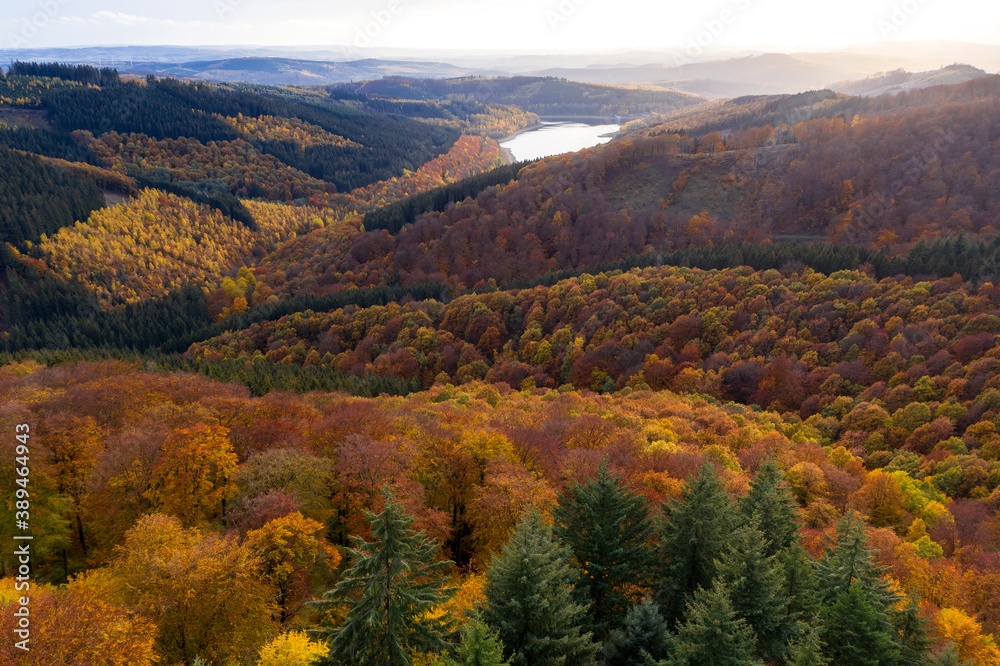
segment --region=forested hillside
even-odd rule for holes
[[[247,663],[295,638],[294,631],[312,623],[334,639],[333,663],[352,663],[352,649],[366,655],[366,640],[303,602],[322,592],[351,619],[369,613],[347,589],[363,596],[361,563],[390,552],[434,583],[419,606],[394,608],[404,622],[388,635],[419,653],[413,632],[436,631],[426,658],[440,657],[454,641],[460,655],[491,635],[504,652],[545,663],[533,643],[548,638],[579,662],[599,649],[609,663],[632,664],[643,649],[658,660],[691,653],[691,664],[734,642],[746,663],[793,661],[803,654],[857,664],[859,644],[840,639],[844,631],[861,632],[866,652],[879,645],[879,663],[905,663],[903,655],[921,658],[930,642],[951,642],[951,654],[986,665],[999,657],[989,633],[997,628],[994,523],[996,468],[992,405],[964,438],[953,438],[923,458],[908,446],[878,464],[855,452],[848,433],[825,444],[826,427],[780,414],[649,390],[606,396],[570,391],[514,391],[473,381],[457,389],[448,385],[404,399],[365,400],[323,395],[248,397],[244,390],[191,376],[142,373],[125,364],[80,364],[44,369],[30,363],[10,365],[2,374],[5,423],[29,420],[37,433],[34,508],[48,538],[37,545],[40,606],[65,609],[74,622],[58,624],[60,640],[39,641],[30,664],[64,654],[67,639],[87,654],[100,654],[113,643],[126,664],[151,663],[155,655],[181,662],[203,657]],[[865,401],[824,418],[851,432],[915,426],[936,403],[916,402],[879,425],[878,406]],[[432,539],[419,549],[404,540],[411,524]],[[461,637],[449,634],[478,606],[482,614]],[[405,574],[384,582],[386,592],[407,590],[413,582]],[[61,616],[39,611],[39,621],[53,632]],[[358,550],[343,550],[351,534],[370,542]],[[603,566],[608,578],[592,576],[579,563]],[[526,613],[527,624],[519,631],[510,622],[514,612]],[[706,625],[723,627],[719,644],[706,633]],[[514,582],[529,573],[534,581],[529,592]],[[531,512],[553,515],[554,531]],[[223,607],[240,609],[231,619],[219,620]],[[605,532],[607,543],[583,536]],[[453,561],[429,569],[439,556]]]
[[[553,78],[519,76],[506,78],[490,78],[476,77],[449,79],[419,79],[400,77],[386,77],[378,80],[339,84],[331,88],[335,91],[341,90],[392,99],[413,100],[438,99],[442,100],[511,105],[542,115],[642,115],[652,113],[664,113],[670,110],[689,106],[702,100],[698,96],[658,89],[587,84]]]
[[[214,666],[636,666],[1000,665],[1000,183],[1000,76],[873,99],[820,91],[702,103],[687,96],[539,78],[428,80],[394,78],[325,89],[121,78],[114,70],[19,62],[0,81],[0,427],[0,474],[9,508],[30,507],[31,652],[0,643],[1,663]],[[506,164],[496,138],[534,122],[536,113],[649,113],[606,145],[527,163]],[[9,637],[17,626],[19,560],[0,549],[0,629]],[[0,529],[9,544],[26,530],[8,519]]]
[[[1000,77],[991,77],[944,90],[934,88],[891,99],[849,99],[794,108],[817,117],[792,124],[750,126],[746,116],[722,131],[671,131],[669,124],[643,129],[602,147],[548,159],[521,171],[516,182],[490,189],[447,210],[424,215],[398,233],[373,230],[328,253],[305,238],[277,253],[264,277],[276,290],[302,294],[306,288],[293,274],[296,265],[324,278],[307,286],[313,292],[345,283],[373,284],[396,274],[403,281],[445,280],[461,289],[550,271],[599,264],[628,256],[710,244],[787,239],[844,243],[901,250],[918,240],[962,233],[992,238],[1000,208],[1000,165],[996,156],[1000,141]],[[743,115],[761,112],[766,119],[782,105],[752,101]]]

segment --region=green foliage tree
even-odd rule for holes
[[[767,542],[758,528],[757,518],[734,531],[729,547],[717,565],[718,575],[726,584],[734,610],[756,634],[758,655],[768,662],[778,661],[783,653],[794,628],[787,612],[788,598],[785,587],[784,572],[775,555],[766,555]]]
[[[716,575],[716,562],[723,553],[734,526],[729,497],[723,487],[713,466],[708,463],[700,468],[697,478],[686,482],[680,500],[674,500],[664,507],[665,521],[662,526],[660,550],[662,579],[660,594],[668,624],[675,625],[683,615],[685,606],[691,594],[700,587],[709,588]]]
[[[738,503],[744,521],[756,517],[759,522],[759,529],[765,539],[765,553],[771,556],[788,547],[797,540],[798,526],[795,516],[795,500],[786,486],[782,485],[784,480],[781,470],[774,461],[770,460],[762,465],[751,483],[749,493]]]
[[[452,563],[438,559],[439,545],[421,532],[414,532],[411,519],[390,492],[386,491],[384,510],[378,514],[368,513],[374,539],[370,544],[355,536],[355,547],[349,550],[352,563],[339,583],[314,604],[320,611],[347,604],[349,608],[343,623],[340,627],[325,627],[313,633],[329,641],[331,653],[319,664],[355,664],[359,666],[409,666],[414,654],[421,652],[447,652],[450,648],[448,639],[452,629],[447,619],[427,616],[426,612],[433,606],[444,601],[451,590],[445,588],[444,573]]]
[[[574,587],[578,576],[570,561],[570,552],[554,536],[552,530],[537,513],[532,512],[517,526],[502,553],[496,557],[487,573],[485,620],[503,642],[505,656],[510,658],[513,666],[569,666],[590,664],[596,649],[590,634],[580,632],[587,613],[585,607],[574,601]]]
[[[820,596],[817,587],[817,580],[813,568],[813,562],[800,544],[796,542],[778,555],[783,570],[785,595],[788,600],[787,611],[790,619],[808,623],[819,612],[820,602]]]
[[[907,666],[922,666],[926,663],[931,642],[927,634],[926,620],[919,615],[919,604],[911,597],[909,603],[902,609],[894,613],[894,623],[896,630],[896,639],[900,647],[901,663]]]
[[[701,666],[707,664],[714,666],[762,666],[762,662],[755,657],[755,638],[753,632],[742,618],[738,617],[730,601],[727,588],[721,580],[717,580],[710,588],[700,588],[695,591],[691,602],[687,607],[684,622],[678,626],[677,633],[670,640],[671,657],[669,661],[661,661],[659,666]]]
[[[477,616],[463,629],[461,642],[457,649],[458,661],[448,660],[447,663],[451,666],[463,665],[468,666],[510,666],[510,660],[503,657],[504,645],[481,617]]]
[[[648,599],[644,599],[641,603],[632,605],[627,612],[623,627],[612,630],[602,649],[602,654],[605,666],[631,666],[644,662],[647,656],[657,660],[667,657],[669,632],[666,622],[660,612],[659,607]]]
[[[622,622],[628,609],[628,602],[625,596],[625,585],[641,584],[651,563],[649,543],[652,527],[644,498],[625,487],[622,476],[612,474],[604,463],[599,469],[597,476],[583,484],[575,484],[559,498],[559,504],[554,511],[555,533],[571,550],[581,571],[578,589],[586,595],[594,630],[598,636],[605,637]]]
[[[856,582],[872,606],[883,616],[883,626],[889,630],[889,612],[899,600],[899,596],[890,587],[885,577],[885,568],[874,561],[874,552],[868,547],[864,522],[855,515],[848,514],[837,523],[836,542],[829,545],[827,551],[817,564],[816,569],[818,584],[826,606],[831,605]]]
[[[834,663],[882,664],[920,663],[926,656],[927,645],[924,629],[913,607],[902,611],[895,610],[900,598],[885,577],[885,568],[875,561],[873,551],[868,547],[864,522],[854,515],[848,514],[837,524],[837,538],[817,565],[817,577],[823,605],[821,612],[824,627],[823,640],[828,645],[827,654]]]
[[[829,666],[830,661],[824,654],[825,646],[821,637],[821,628],[819,624],[814,623],[805,627],[800,628],[798,637],[789,645],[786,663],[790,666]]]
[[[862,583],[855,581],[846,590],[839,593],[833,604],[822,611],[825,627],[824,640],[827,646],[826,654],[833,663],[863,666],[887,666],[901,663],[900,650],[890,634],[885,629],[885,614],[872,603]]]

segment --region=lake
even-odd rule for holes
[[[500,142],[502,147],[508,149],[517,161],[530,160],[579,150],[608,142],[610,138],[602,135],[618,131],[621,125],[616,124],[601,124],[597,125],[574,121],[542,121],[539,127],[522,132],[511,138]]]

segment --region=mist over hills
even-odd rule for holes
[[[201,79],[216,82],[230,82],[241,81],[269,85],[316,85],[374,79],[390,76],[407,76],[419,78],[440,78],[461,76],[466,70],[442,63],[369,59],[341,62],[327,62],[281,58],[244,57],[231,59],[190,62],[166,65],[152,63],[127,72],[139,72],[146,71],[161,76]]]
[[[988,73],[1000,70],[1000,47],[943,41],[939,42],[898,42],[864,45],[833,51],[784,53],[752,49],[690,53],[682,51],[614,51],[585,53],[468,51],[437,49],[415,50],[374,48],[361,50],[352,46],[312,47],[202,46],[126,46],[0,50],[0,62],[19,60],[48,61],[116,67],[124,74],[168,76],[222,82],[242,81],[272,85],[319,85],[377,79],[389,76],[424,78],[524,75],[564,78],[581,83],[645,86],[670,89],[711,98],[725,98],[751,94],[787,94],[842,85],[902,69],[911,72],[929,72],[961,62]],[[953,70],[943,79],[920,75],[923,85],[960,82],[972,76],[971,69],[960,76]],[[866,84],[860,89],[876,91],[881,87]],[[885,81],[886,91],[897,83]]]

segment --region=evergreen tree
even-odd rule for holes
[[[829,666],[830,660],[824,655],[825,645],[821,638],[821,626],[815,623],[799,628],[799,637],[788,646],[787,666]]]
[[[749,494],[739,501],[740,511],[744,520],[749,520],[755,516],[759,522],[759,528],[766,540],[766,555],[773,555],[788,547],[797,540],[799,526],[795,517],[795,501],[787,487],[782,484],[784,479],[781,471],[775,462],[769,460],[762,465],[751,484]]]
[[[721,580],[717,580],[709,589],[701,588],[696,590],[685,614],[685,621],[679,625],[677,632],[670,640],[671,658],[669,662],[659,662],[664,666],[668,663],[672,666],[763,666],[755,656],[755,636],[744,620],[738,617],[731,604],[727,588]]]
[[[782,567],[784,578],[784,591],[788,601],[787,611],[791,621],[806,622],[818,614],[820,606],[820,596],[817,590],[817,582],[813,567],[812,561],[800,543],[796,542],[777,555]]]
[[[664,509],[665,519],[663,524],[660,551],[662,563],[662,580],[660,594],[664,608],[664,614],[671,627],[680,620],[690,595],[700,587],[709,588],[716,574],[716,562],[723,553],[734,526],[729,498],[711,464],[707,463],[700,469],[697,477],[685,483],[680,500],[672,500]]]
[[[885,614],[899,601],[899,596],[891,588],[885,576],[886,569],[874,561],[874,553],[868,546],[864,523],[859,516],[848,514],[838,522],[836,543],[828,544],[827,550],[816,566],[817,581],[827,607],[831,604],[856,581],[870,603],[879,612]],[[889,626],[887,616],[884,625]]]
[[[314,605],[321,609],[344,605],[349,606],[344,623],[337,628],[323,628],[313,633],[330,641],[330,654],[319,663],[332,666],[346,663],[361,666],[407,666],[416,652],[446,652],[449,648],[447,639],[451,629],[447,621],[425,615],[431,607],[445,600],[451,589],[444,589],[444,573],[452,563],[437,560],[439,545],[423,533],[413,531],[411,518],[404,511],[400,503],[387,491],[384,510],[378,514],[368,513],[374,539],[370,544],[354,536],[354,548],[348,550],[353,562],[339,583]]]
[[[861,582],[855,581],[844,591],[840,592],[832,605],[822,611],[825,629],[823,638],[827,646],[826,654],[834,664],[850,664],[854,666],[887,666],[899,664],[901,659],[900,650],[890,634],[885,631],[885,613],[873,605]]]
[[[907,666],[924,666],[931,643],[927,635],[926,621],[919,614],[919,605],[912,597],[906,607],[899,611],[894,612],[894,624],[896,628],[896,640],[900,648],[901,656],[901,663]]]
[[[515,666],[576,666],[590,663],[596,650],[590,633],[581,633],[581,625],[585,620],[586,608],[573,600],[577,575],[569,560],[571,554],[554,536],[551,529],[537,513],[531,513],[517,526],[502,553],[496,557],[487,573],[485,620],[503,642],[504,656],[510,658]]]
[[[477,616],[463,629],[461,642],[457,649],[458,661],[447,660],[449,666],[510,666],[510,661],[503,657],[504,645],[481,617]]]
[[[575,484],[561,497],[554,513],[556,534],[571,550],[582,573],[577,589],[585,594],[595,633],[602,638],[621,623],[629,606],[624,594],[625,585],[643,581],[651,561],[648,541],[653,530],[644,499],[624,486],[622,477],[610,474],[606,464],[602,464],[596,477],[583,484]]]
[[[647,656],[655,660],[664,659],[667,655],[669,632],[665,621],[660,612],[659,607],[648,599],[644,599],[641,603],[632,605],[628,611],[622,628],[612,630],[608,640],[604,645],[602,650],[604,666],[633,666],[644,662]]]
[[[828,644],[828,654],[835,663],[851,663],[851,655],[866,653],[864,664],[900,664],[901,646],[896,642],[897,628],[894,624],[894,609],[900,598],[886,579],[884,567],[875,562],[873,551],[868,547],[864,523],[857,515],[848,514],[838,522],[836,542],[829,545],[826,553],[816,566],[817,580],[822,601],[822,616],[825,628],[823,639]],[[865,650],[859,641],[869,641],[871,649]],[[859,596],[865,601],[863,605],[857,601]],[[857,605],[852,612],[851,604]]]
[[[752,518],[749,522],[735,531],[729,547],[717,566],[718,575],[726,584],[732,605],[737,614],[744,619],[757,636],[758,655],[768,662],[779,661],[794,630],[787,612],[788,601],[783,570],[775,555],[766,555],[767,544],[757,525],[757,518]]]

